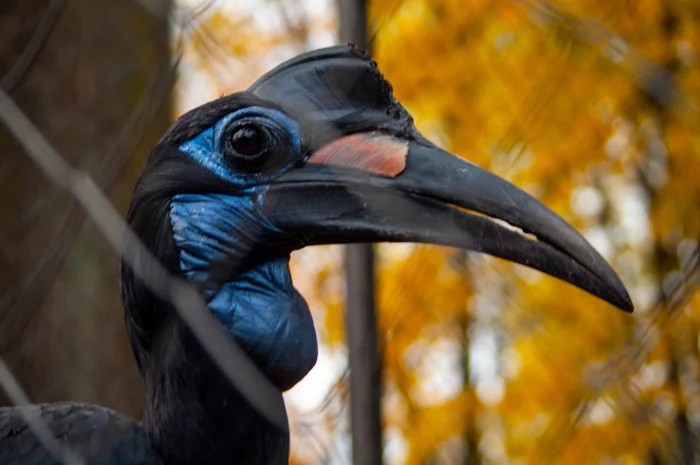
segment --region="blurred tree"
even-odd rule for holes
[[[698,346],[700,299],[697,292],[697,239],[700,232],[700,172],[697,98],[699,94],[700,6],[692,1],[584,2],[417,0],[373,0],[370,4],[374,54],[400,100],[408,106],[424,134],[528,190],[576,226],[613,263],[632,292],[638,313],[628,317],[552,278],[488,257],[458,254],[445,248],[404,245],[379,247],[378,303],[385,372],[384,413],[387,456],[390,463],[422,464],[485,463],[693,463],[697,458],[697,419],[700,412]],[[265,28],[243,16],[222,14],[208,18],[219,51],[236,54],[238,75],[211,68],[231,60],[209,60],[215,47],[196,46],[193,54],[220,91],[241,88],[272,64],[270,46],[285,58],[304,49],[318,22],[301,20],[303,34],[290,35],[282,28]],[[344,291],[339,253],[326,248],[293,261],[296,278],[321,323],[320,338],[333,349],[344,347]],[[313,417],[324,431],[305,425],[304,433],[318,437],[297,442],[295,458],[306,463],[329,463],[334,453],[318,452],[347,432],[336,404],[347,401],[347,389],[341,381],[323,406],[333,414]],[[300,12],[299,1],[276,7]],[[232,20],[241,33],[231,37]]]
[[[700,9],[697,2],[555,2],[375,0],[371,12],[378,30],[374,47],[380,67],[393,84],[396,95],[413,113],[422,131],[451,149],[523,186],[579,228],[613,262],[632,291],[638,310],[634,317],[626,316],[558,281],[493,259],[473,257],[466,276],[450,265],[454,252],[438,248],[385,248],[384,268],[379,276],[380,324],[386,347],[387,404],[392,406],[386,417],[386,430],[400,431],[407,450],[404,464],[453,463],[695,463],[697,428],[691,420],[698,416],[698,299],[670,299],[672,287],[685,283],[685,295],[694,293],[697,281],[697,239],[700,233],[700,167],[697,99],[699,94]],[[330,344],[342,342],[342,320],[337,303],[328,306],[326,322]],[[449,374],[460,370],[460,359],[467,374],[458,382]]]
[[[383,73],[415,117],[423,134],[523,187],[577,226],[616,267],[632,292],[638,313],[625,316],[562,282],[500,261],[439,248],[407,245],[379,247],[378,306],[384,356],[386,457],[397,464],[567,463],[693,463],[698,460],[700,294],[697,292],[697,240],[700,233],[700,5],[696,1],[372,0],[370,15],[377,34],[373,47]],[[99,153],[136,94],[116,92],[127,83],[142,92],[146,64],[167,63],[167,30],[130,3],[113,7],[133,19],[118,24],[141,25],[126,34],[90,18],[98,9],[66,5],[61,21],[65,44],[81,44],[84,49],[60,45],[28,69],[44,80],[33,83],[29,74],[12,94],[64,152],[77,163],[88,163],[80,154]],[[31,321],[52,321],[41,329],[18,331],[31,312],[0,312],[1,341],[11,341],[9,335],[24,335],[8,353],[15,369],[30,360],[22,373],[38,401],[62,397],[91,400],[136,413],[131,396],[98,397],[122,388],[135,378],[133,370],[118,383],[101,375],[128,363],[116,298],[94,283],[101,269],[116,270],[112,255],[96,255],[101,246],[97,236],[77,248],[66,263],[62,280],[52,289],[51,304]],[[308,15],[300,0],[265,2],[267,23],[255,20],[255,12],[211,9],[197,18],[196,25],[183,45],[184,79],[191,68],[205,71],[206,99],[246,87],[258,75],[279,61],[322,41],[312,39],[333,21]],[[45,249],[57,250],[51,236],[66,216],[37,179],[35,170],[19,155],[0,165],[4,198],[13,200],[0,204],[3,234],[13,234],[24,242],[2,242],[0,282],[16,302],[30,302],[37,288],[22,286]],[[330,249],[293,263],[315,277],[300,283],[320,321],[319,335],[328,346],[343,348],[343,284],[339,255]],[[335,454],[325,449],[347,430],[340,418],[347,398],[343,379],[321,408],[332,413],[302,422],[292,413],[293,433],[307,435],[307,442],[296,442],[295,463],[331,463]],[[49,22],[34,2],[18,3],[12,11],[23,11],[22,22],[2,15],[1,69],[10,77],[34,24]],[[84,379],[81,370],[99,364],[90,386],[96,386],[92,395],[78,381],[67,391],[67,381]],[[180,87],[180,104],[192,107],[192,88]],[[0,144],[7,153],[19,151],[3,132]],[[97,60],[89,44],[112,44]],[[61,102],[81,102],[71,114]],[[43,198],[54,208],[48,213],[35,199]],[[45,71],[73,66],[73,74]],[[120,321],[107,329],[107,315]],[[89,316],[72,309],[95,309]],[[114,300],[115,309],[97,304]],[[91,128],[85,143],[78,137]]]
[[[171,120],[169,99],[172,77],[169,48],[168,0],[137,2],[65,0],[9,0],[0,5],[0,86],[16,101],[58,151],[94,177],[123,211],[126,207],[133,185],[148,153]],[[117,291],[117,257],[91,225],[85,223],[81,209],[66,195],[50,185],[5,129],[0,127],[0,219],[0,352],[35,402],[72,399],[106,405],[139,417],[141,401],[140,383],[124,329],[122,312]]]
[[[688,265],[700,231],[699,134],[696,101],[700,77],[695,52],[700,49],[700,9],[696,2],[649,1],[633,3],[510,2],[402,1],[374,1],[373,15],[382,26],[376,41],[377,58],[400,100],[407,103],[424,131],[438,135],[450,149],[523,185],[583,231],[616,266],[632,290],[639,313],[631,319],[557,281],[487,259],[499,273],[471,272],[476,297],[468,300],[472,324],[467,333],[491,332],[498,349],[488,360],[497,367],[494,378],[474,370],[480,402],[464,403],[464,415],[448,415],[438,407],[423,408],[415,395],[415,371],[405,360],[405,353],[436,323],[431,315],[456,305],[440,301],[437,284],[428,273],[421,285],[430,295],[382,304],[383,320],[414,313],[413,337],[397,340],[395,327],[389,323],[383,329],[404,362],[386,367],[409,411],[425,411],[422,421],[397,420],[409,443],[408,463],[433,463],[452,437],[463,437],[471,427],[481,431],[479,447],[489,463],[518,459],[534,463],[694,463],[695,434],[690,423],[693,393],[698,391],[696,306],[670,307],[664,292],[680,281],[681,266]],[[385,288],[407,272],[391,269],[379,278]],[[453,418],[452,423],[439,438],[421,432]],[[437,248],[422,253],[444,254]],[[427,266],[424,258],[415,268]]]

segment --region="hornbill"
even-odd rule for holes
[[[434,145],[417,130],[409,113],[393,96],[390,83],[380,74],[374,61],[353,46],[337,46],[299,55],[265,74],[246,91],[229,95],[191,110],[178,119],[155,147],[135,188],[127,221],[146,246],[169,271],[195,285],[220,323],[275,386],[285,391],[301,380],[316,363],[317,349],[315,330],[306,302],[293,286],[289,269],[290,252],[308,245],[381,241],[435,243],[483,252],[540,270],[570,283],[628,312],[633,308],[625,288],[611,267],[573,228],[537,200],[497,176]],[[289,436],[257,413],[224,377],[168,302],[154,296],[128,265],[121,264],[121,291],[128,333],[146,390],[142,423],[100,406],[70,403],[34,406],[56,436],[93,464],[284,464],[288,462]],[[0,464],[40,464],[55,463],[21,419],[17,407],[0,410]]]

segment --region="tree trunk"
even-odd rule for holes
[[[34,402],[70,400],[98,403],[139,416],[141,403],[140,381],[125,333],[117,279],[118,258],[68,195],[53,187],[28,158],[5,128],[0,127],[0,219],[0,355],[6,360]],[[124,212],[136,178],[152,146],[168,126],[170,119],[169,89],[172,82],[167,14],[154,15],[152,10],[167,12],[168,0],[150,1],[151,12],[135,1],[97,0],[4,0],[0,9],[0,83],[49,141],[70,162],[93,175],[99,185],[109,191],[120,210]]]
[[[380,465],[382,460],[381,397],[381,365],[375,312],[374,255],[372,244],[355,244],[346,247],[346,276],[347,292],[346,321],[350,371],[350,407],[353,463],[357,465]],[[364,48],[367,44],[367,2],[363,0],[339,0],[340,38],[342,42],[352,42]]]

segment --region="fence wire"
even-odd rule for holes
[[[145,249],[120,217],[104,191],[113,187],[117,174],[128,168],[154,114],[171,92],[184,48],[196,40],[211,61],[226,62],[233,54],[205,29],[199,26],[200,20],[219,4],[206,2],[191,9],[167,9],[167,2],[156,0],[138,0],[138,4],[160,21],[170,21],[176,31],[175,58],[152,76],[143,95],[114,140],[104,152],[95,150],[79,161],[80,169],[73,169],[9,96],[31,72],[31,66],[51,38],[52,31],[69,1],[52,0],[32,32],[25,49],[0,82],[0,118],[19,143],[52,182],[71,193],[76,201],[61,207],[61,220],[54,224],[57,239],[51,241],[54,250],[44,251],[29,279],[18,291],[7,290],[0,298],[0,316],[17,305],[38,306],[54,279],[81,228],[80,207],[116,250],[127,250],[126,259],[155,293],[171,302],[230,381],[236,385],[256,409],[273,423],[286,429],[287,419],[281,395],[213,319],[199,295],[179,279],[169,275]],[[588,378],[592,385],[590,397],[582,398],[550,426],[552,431],[534,463],[555,463],[571,437],[582,424],[593,405],[609,390],[622,384],[624,393],[632,405],[642,408],[630,377],[638,371],[657,342],[658,331],[675,323],[700,282],[700,264],[697,247],[687,258],[675,281],[653,307],[635,320],[629,339],[611,355],[608,362],[595,366]],[[312,453],[311,463],[342,463],[347,460],[334,442],[346,432],[347,369],[337,380],[320,406],[313,413],[292,414],[291,433],[304,439],[304,444]],[[675,111],[696,111],[691,98],[683,93],[668,70],[651,62],[627,43],[618,65],[633,75],[641,89],[661,107]],[[521,2],[546,34],[549,26],[590,47],[619,46],[619,35],[598,21],[581,21],[546,2],[525,1]],[[499,300],[505,308],[517,308],[527,313],[517,294],[508,290],[513,284],[494,274],[470,271],[483,265],[478,259],[470,259],[467,270],[472,289],[504,288]],[[26,421],[49,452],[65,464],[82,464],[83,460],[53,438],[45,424],[28,409],[23,409]],[[50,195],[45,195],[38,204],[24,211],[15,224],[2,226],[0,239],[22,235],[37,224],[42,215],[56,203]],[[0,383],[15,405],[29,405],[30,400],[4,362],[0,361]],[[296,27],[291,14],[285,14],[286,28],[293,29],[299,43],[308,39],[308,25]],[[405,2],[396,2],[387,16],[376,23],[375,38]],[[33,311],[26,311],[16,318],[14,336],[20,335]],[[403,330],[397,317],[389,331],[383,334],[383,347],[391,345],[392,334]],[[689,463],[680,451],[673,451],[669,454],[676,463]],[[540,321],[523,325],[520,331],[547,326]],[[387,396],[409,394],[388,386]],[[8,337],[0,346],[18,344],[16,339]],[[579,362],[578,354],[569,353],[573,367]],[[658,430],[664,443],[673,443],[674,438],[662,437],[666,432]],[[13,165],[2,161],[0,170],[13,170]],[[457,463],[458,459],[448,454],[443,463]],[[696,441],[693,445],[695,459],[700,455]],[[474,459],[475,450],[468,450],[469,461]],[[455,454],[463,459],[463,452]]]

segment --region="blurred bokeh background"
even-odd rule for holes
[[[370,0],[368,29],[374,57],[422,132],[434,141],[522,187],[576,226],[620,273],[637,307],[634,315],[626,315],[572,287],[533,271],[485,256],[438,247],[384,244],[375,246],[378,333],[382,367],[381,406],[385,463],[392,465],[493,464],[690,464],[700,462],[700,310],[698,240],[700,233],[700,5],[696,0],[551,0]],[[0,87],[15,100],[58,151],[75,166],[90,173],[123,213],[150,148],[177,115],[210,99],[245,88],[262,73],[297,53],[338,42],[338,9],[334,0],[121,0],[5,0],[0,3]],[[35,402],[75,400],[102,404],[140,417],[141,383],[126,337],[117,289],[117,258],[74,200],[48,182],[5,129],[0,127],[0,353]],[[321,346],[320,361],[308,377],[287,394],[293,440],[293,464],[351,464],[345,326],[345,279],[341,246],[311,248],[293,254],[293,279],[313,310]]]

